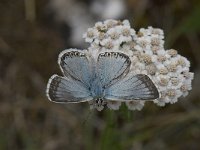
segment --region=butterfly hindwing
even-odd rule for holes
[[[66,50],[60,53],[58,62],[64,75],[68,77],[70,77],[79,81],[86,85],[88,87],[89,87],[92,79],[93,71],[94,71],[92,63],[91,62],[90,63],[91,59],[88,59],[85,53],[80,50],[76,50],[68,49],[70,50]]]
[[[122,100],[120,101],[129,100],[151,100],[159,98],[159,93],[156,87],[149,77],[148,76],[143,74],[133,75],[129,74],[131,75],[127,75],[127,76],[121,80],[120,80],[105,90],[106,94],[105,93],[105,98],[109,100]]]
[[[99,77],[99,79],[103,87],[105,87],[113,84],[114,83],[129,71],[130,66],[131,62],[128,56],[122,53],[114,52],[106,52],[104,53],[100,53],[98,58],[97,61],[97,73]]]
[[[65,78],[66,77],[61,77],[57,75],[53,75],[49,80],[48,85],[47,83],[47,88],[46,92],[48,99],[54,102],[58,102],[62,103],[66,102],[70,102],[74,103],[88,101],[93,99],[90,92],[84,85],[84,84],[77,80]]]

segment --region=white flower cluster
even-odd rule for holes
[[[154,100],[155,103],[160,106],[163,106],[167,103],[176,103],[179,97],[188,95],[188,91],[192,89],[191,84],[194,74],[189,71],[190,64],[188,60],[184,57],[178,54],[176,50],[172,49],[166,50],[164,48],[164,35],[163,30],[157,28],[149,27],[147,29],[141,28],[136,34],[135,30],[130,27],[129,21],[125,20],[123,22],[114,20],[107,20],[103,22],[97,22],[93,28],[89,28],[87,32],[83,36],[86,42],[90,43],[90,47],[88,48],[88,52],[95,57],[98,56],[98,53],[104,51],[116,51],[124,53],[130,57],[132,63],[131,66],[131,73],[136,74],[145,74],[149,76],[152,80],[158,89],[161,95],[159,99]],[[145,101],[139,101],[135,101],[127,102],[126,104],[130,110],[142,110]],[[120,108],[121,102],[112,101],[107,103],[107,107],[116,110]],[[95,105],[90,103],[91,108],[97,108]]]
[[[121,44],[129,42],[134,38],[135,34],[135,30],[130,27],[130,23],[126,20],[122,22],[114,20],[107,20],[104,22],[97,22],[93,28],[89,28],[87,32],[84,35],[83,33],[83,38],[85,38],[85,41],[92,44],[90,45],[93,47],[98,47],[102,50],[119,50]]]

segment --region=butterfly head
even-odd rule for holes
[[[94,98],[94,99],[91,104],[92,106],[93,104],[93,108],[94,107],[98,110],[100,111],[103,110],[103,109],[106,105],[106,103],[103,97],[98,97]]]
[[[100,98],[96,98],[95,101],[95,102],[97,106],[101,106],[101,105],[105,106],[106,103],[103,98],[99,97]]]

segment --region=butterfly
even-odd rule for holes
[[[106,102],[111,101],[121,101],[123,102],[135,100],[153,100],[159,98],[159,94],[158,90],[152,81],[148,76],[144,74],[140,74],[134,75],[130,72],[131,61],[129,57],[123,53],[119,52],[103,52],[98,54],[98,57],[94,57],[83,51],[75,49],[71,49],[63,51],[59,54],[58,63],[62,72],[64,76],[53,75],[49,80],[47,85],[46,94],[49,100],[54,102],[61,103],[67,103],[92,102],[96,103],[96,108],[106,105]]]

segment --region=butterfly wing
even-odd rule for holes
[[[120,80],[106,89],[105,92],[105,99],[110,100],[122,100],[120,101],[129,100],[151,100],[159,98],[159,93],[156,87],[149,77],[148,76],[143,74],[133,75],[129,74],[124,78]]]
[[[81,102],[88,101],[93,99],[89,90],[85,87],[83,83],[77,80],[65,78],[66,77],[61,77],[57,75],[53,75],[49,80],[47,86],[46,94],[50,101],[61,103],[67,102],[76,103]]]
[[[88,87],[90,87],[91,81],[93,77],[94,72],[94,68],[91,62],[89,62],[93,59],[88,59],[85,53],[80,50],[74,49],[69,49],[64,51],[59,54],[58,64],[59,64],[62,71],[64,75],[70,78],[72,78],[81,82]]]
[[[102,87],[106,87],[113,84],[114,83],[122,77],[127,74],[128,70],[129,72],[131,62],[128,56],[122,53],[114,52],[107,52],[99,54],[97,61],[97,73],[99,77],[99,79],[102,85]]]

